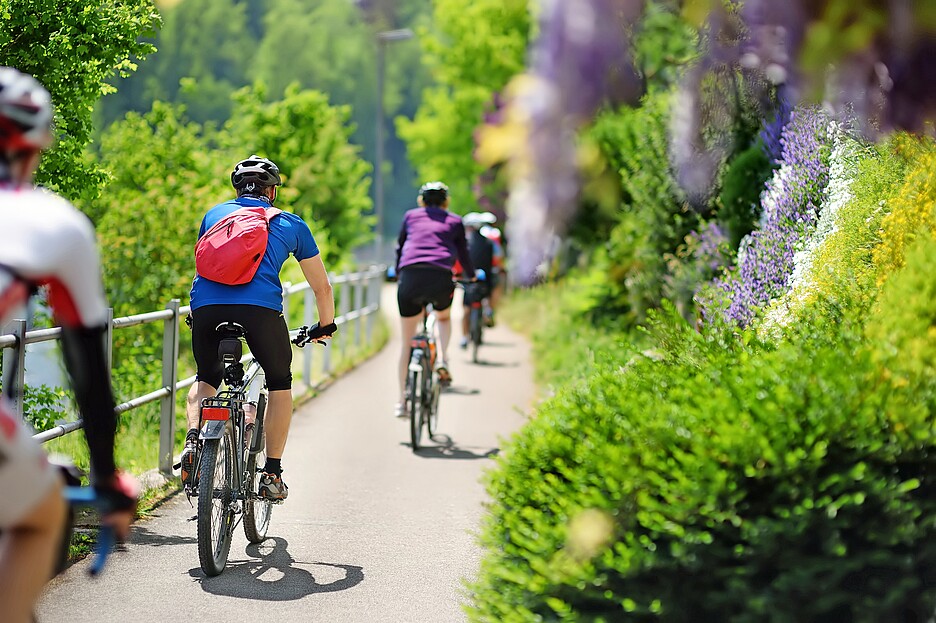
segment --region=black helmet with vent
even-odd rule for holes
[[[252,154],[250,157],[237,163],[231,174],[231,183],[237,192],[257,190],[282,184],[279,168],[271,160]]]

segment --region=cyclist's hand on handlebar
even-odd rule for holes
[[[299,333],[292,342],[301,347],[308,343],[313,342],[324,344],[326,340],[331,338],[333,334],[337,329],[337,325],[333,322],[323,326],[319,322],[313,325],[300,328]]]
[[[118,540],[123,541],[128,537],[130,525],[135,515],[138,498],[140,494],[140,484],[132,475],[118,471],[111,478],[95,485],[96,494],[105,500],[108,509],[101,518],[101,524],[112,527]]]

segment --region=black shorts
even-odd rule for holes
[[[197,367],[197,380],[207,383],[216,389],[220,387],[223,375],[223,366],[218,355],[220,335],[215,328],[226,321],[232,321],[244,326],[246,333],[245,338],[250,351],[264,371],[268,391],[290,390],[292,381],[291,365],[292,353],[287,324],[282,313],[268,308],[254,305],[207,305],[192,311],[192,345]]]
[[[397,295],[399,312],[402,317],[411,317],[419,315],[427,304],[431,304],[435,310],[441,311],[449,308],[452,303],[455,285],[452,279],[452,273],[443,269],[415,265],[401,268],[398,279],[398,291]]]
[[[480,281],[476,282],[469,282],[464,285],[464,306],[467,307],[475,303],[479,303],[490,296],[490,285],[484,281]]]

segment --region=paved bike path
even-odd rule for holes
[[[383,351],[300,408],[295,415],[283,463],[290,496],[286,503],[275,508],[267,542],[250,546],[238,525],[225,573],[212,579],[204,576],[198,564],[195,513],[183,494],[173,496],[149,518],[136,523],[127,549],[112,555],[102,578],[90,580],[85,560],[51,583],[36,612],[41,623],[153,621],[289,621],[421,623],[464,621],[462,580],[475,574],[480,554],[473,535],[479,524],[485,495],[479,478],[501,446],[501,439],[521,426],[534,397],[528,344],[503,326],[488,331],[480,354],[484,365],[470,364],[466,353],[455,346],[450,353],[455,381],[452,391],[441,396],[438,443],[415,455],[409,448],[407,423],[391,416],[395,393],[394,372],[398,354],[395,336]],[[395,306],[385,306],[396,334]],[[392,288],[386,288],[385,302],[391,302]]]

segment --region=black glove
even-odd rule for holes
[[[334,322],[328,325],[322,326],[318,323],[311,326],[302,327],[299,332],[293,343],[300,347],[312,341],[325,337],[330,337],[337,330],[337,326]]]
[[[308,328],[308,338],[314,340],[323,337],[331,337],[337,329],[337,325],[333,322],[322,327],[318,322]]]
[[[107,512],[132,510],[136,508],[140,490],[140,486],[136,479],[126,473],[118,471],[111,477],[94,484],[95,491],[99,497],[106,501]]]

